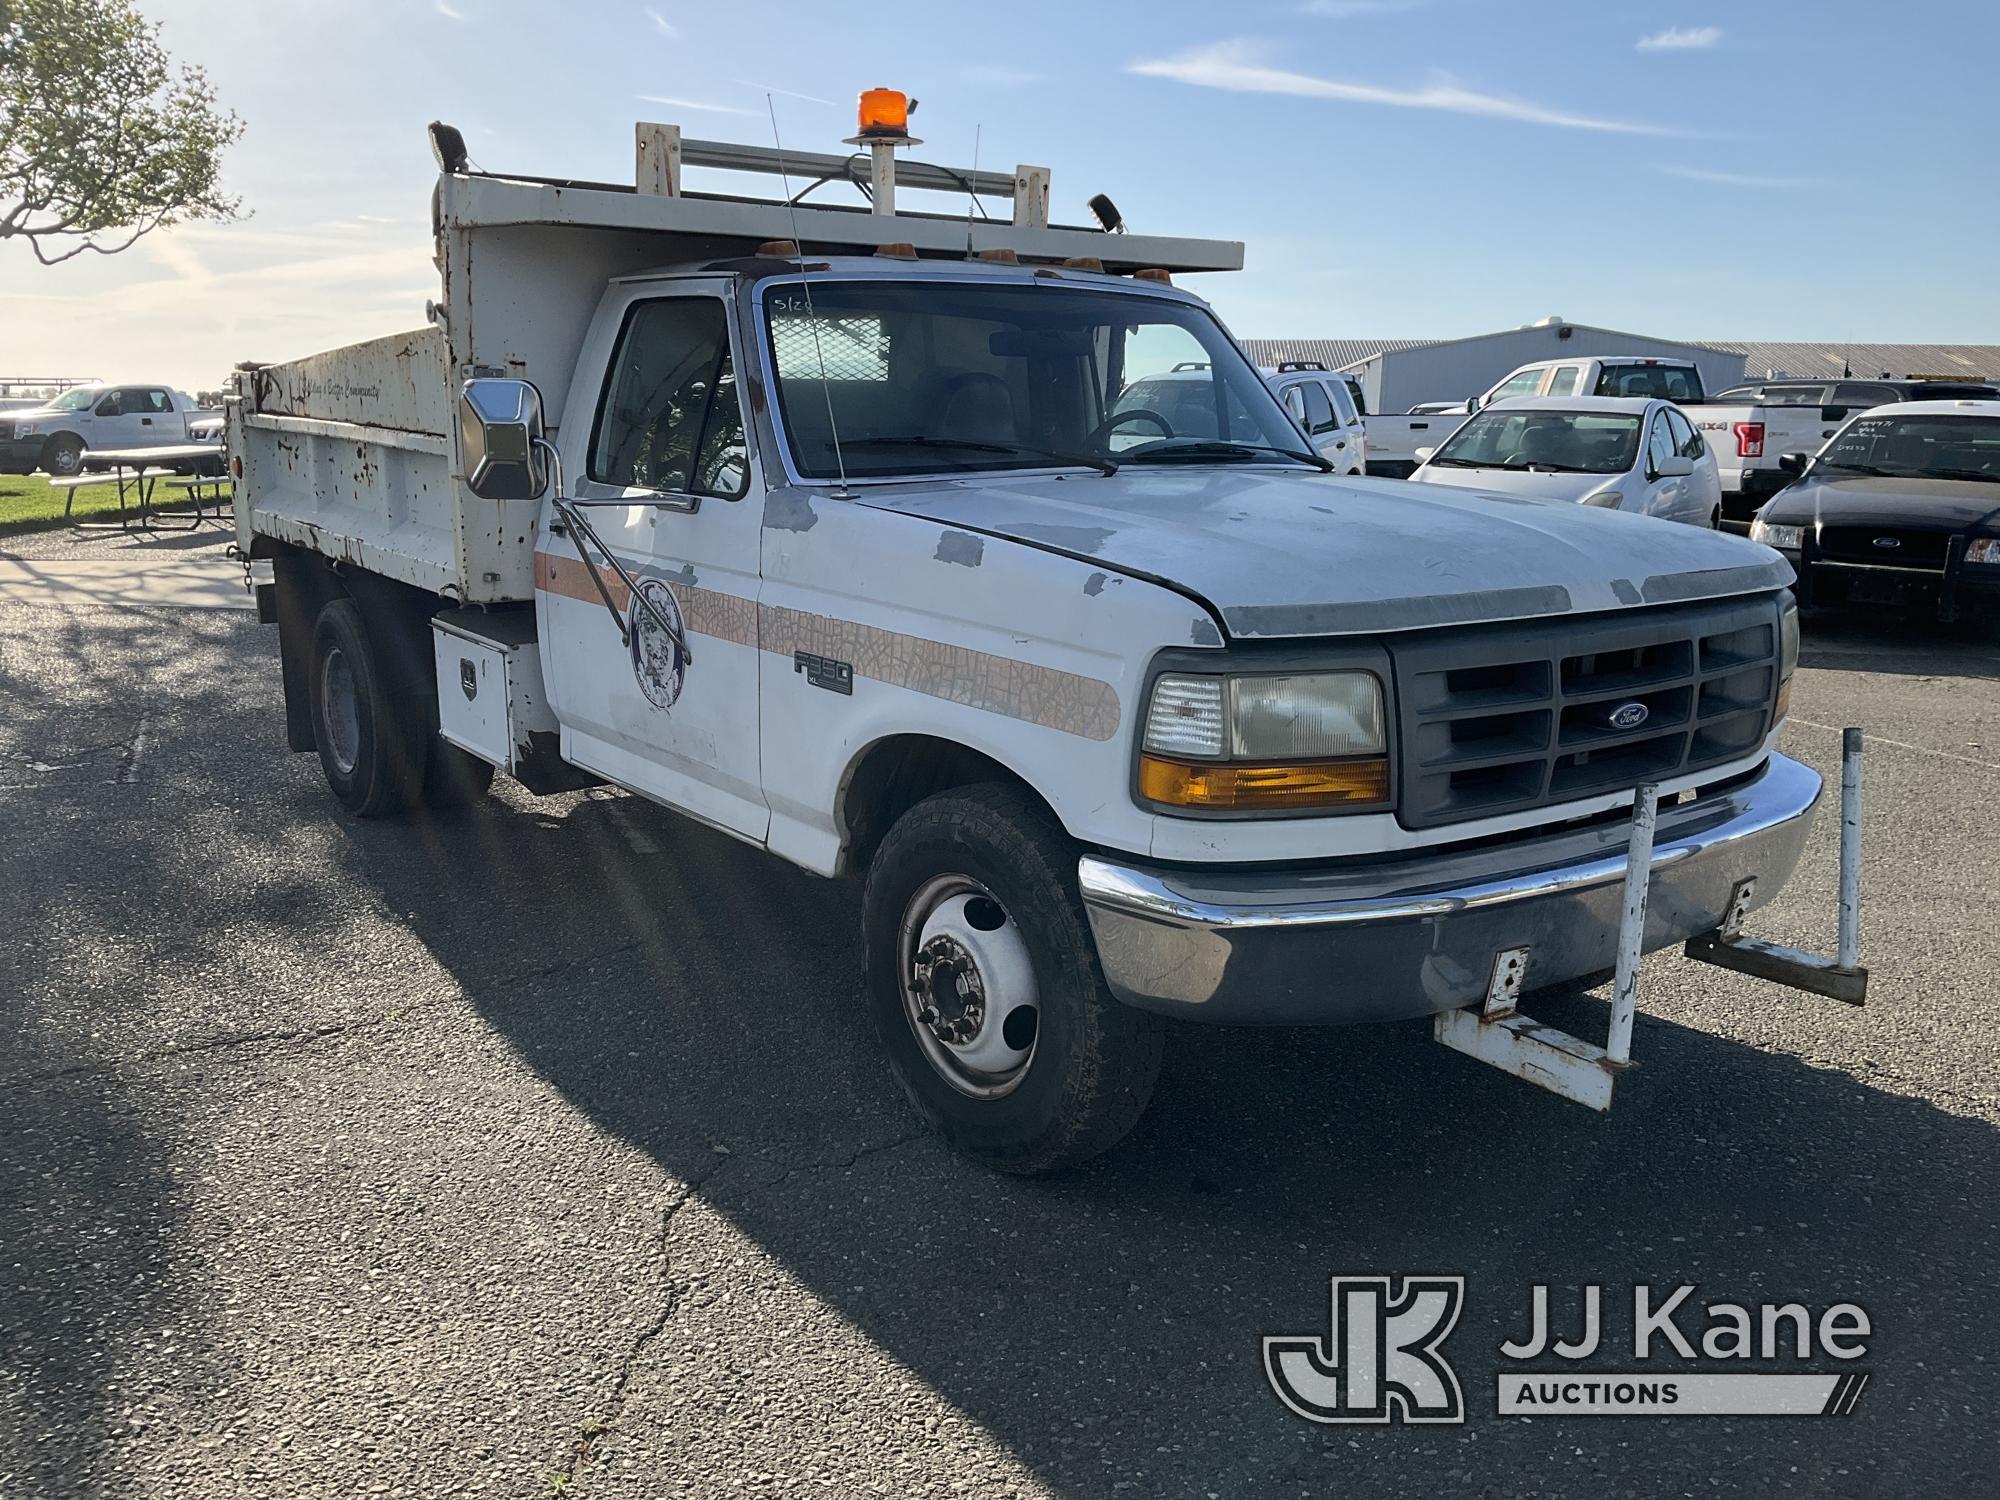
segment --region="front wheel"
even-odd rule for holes
[[[81,439],[72,434],[62,434],[49,441],[44,453],[43,466],[53,477],[71,477],[77,474],[80,470],[85,449]]]
[[[863,903],[870,1006],[894,1071],[918,1111],[957,1150],[999,1170],[1032,1175],[1076,1164],[1116,1145],[1132,1128],[1148,1103],[1161,1059],[1161,1032],[1155,1018],[1119,1004],[1104,983],[1076,884],[1076,850],[1044,808],[1020,789],[991,783],[942,793],[917,804],[891,828],[872,864]]]

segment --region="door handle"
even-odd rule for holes
[[[142,417],[141,420],[142,425],[153,425],[151,417]]]

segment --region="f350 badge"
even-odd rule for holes
[[[641,596],[674,624],[676,631],[685,636],[683,617],[671,588],[659,579],[642,580],[627,609],[627,628],[632,665],[638,684],[647,700],[661,710],[670,709],[681,694],[685,683],[687,664],[686,651],[641,602]]]

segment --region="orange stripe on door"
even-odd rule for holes
[[[789,661],[799,650],[852,663],[856,676],[1101,742],[1115,736],[1122,717],[1116,691],[1108,682],[1030,662],[787,607],[758,604],[742,597],[667,578],[690,633],[761,648]],[[603,604],[586,563],[537,551],[534,571],[537,590],[595,605]],[[615,608],[625,613],[630,593],[613,572],[598,570]]]

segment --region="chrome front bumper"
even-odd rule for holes
[[[1432,1014],[1476,1003],[1484,996],[1496,952],[1527,946],[1531,989],[1608,971],[1614,963],[1629,829],[1622,820],[1472,849],[1251,871],[1150,867],[1086,856],[1079,863],[1081,888],[1106,978],[1118,998],[1143,1009],[1217,1022],[1299,1024],[1387,1020]],[[1659,812],[1643,948],[1650,952],[1719,927],[1739,881],[1755,877],[1754,908],[1774,897],[1800,857],[1822,786],[1816,771],[1775,753],[1750,780]]]

